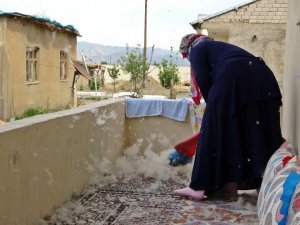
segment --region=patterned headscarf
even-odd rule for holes
[[[191,48],[197,45],[200,41],[205,40],[211,40],[208,36],[201,34],[187,34],[182,38],[179,49],[183,57],[184,58],[188,58],[189,60],[189,56]],[[200,102],[202,95],[199,88],[197,83],[196,80],[194,71],[193,71],[191,67],[190,79],[191,87],[191,96],[195,104],[196,105],[200,105]]]
[[[195,46],[197,44],[202,40],[205,39],[209,39],[209,37],[205,35],[201,34],[197,34],[191,33],[193,34],[188,34],[183,37],[181,41],[179,49],[183,57],[184,58],[188,58],[190,52],[191,46]]]

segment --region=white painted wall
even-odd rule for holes
[[[285,49],[284,84],[284,94],[283,117],[283,133],[286,138],[294,144],[296,148],[299,148],[300,142],[300,40],[300,0],[289,0],[288,11],[288,19],[286,41]]]

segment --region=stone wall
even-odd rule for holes
[[[229,32],[228,30],[229,35],[228,42],[235,44],[245,49],[250,52],[256,56],[262,57],[266,63],[274,73],[277,80],[282,91],[283,83],[283,69],[284,63],[283,63],[285,40],[285,32],[286,24],[250,24],[244,25],[238,24],[229,28]]]
[[[226,13],[217,16],[209,19],[210,22],[225,23],[251,23],[258,24],[256,23],[263,24],[268,23],[281,24],[285,24],[287,21],[287,5],[288,0],[258,0],[246,5]]]

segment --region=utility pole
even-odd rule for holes
[[[143,57],[144,62],[143,77],[143,83],[144,83],[146,76],[146,72],[147,56],[147,0],[145,0],[145,5],[144,22],[144,44],[143,55],[144,59]]]

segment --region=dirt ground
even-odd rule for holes
[[[172,97],[170,96],[171,90],[163,87],[161,85],[156,79],[150,76],[148,76],[145,85],[145,88],[142,89],[142,94],[145,95],[162,95],[167,97],[168,98]],[[129,92],[133,90],[133,87],[131,82],[127,80],[117,80],[115,86],[115,93],[120,92]],[[185,83],[186,84],[179,84],[174,87],[176,97],[179,96],[184,96],[188,97],[190,92],[190,87],[189,85]],[[112,81],[111,83],[107,83],[104,88],[101,88],[100,91],[104,91],[108,93],[114,93],[114,87]]]

